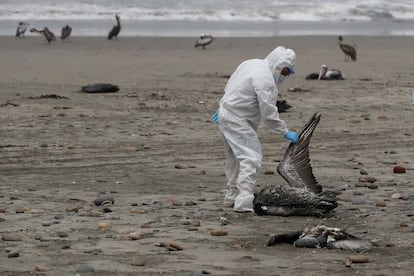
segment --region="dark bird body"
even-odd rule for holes
[[[24,35],[26,31],[29,24],[24,22],[19,22],[19,24],[16,30],[16,37],[24,37]]]
[[[68,39],[71,34],[72,28],[68,25],[67,25],[63,27],[61,31],[61,40],[63,40]]]
[[[299,140],[297,144],[291,143],[288,147],[283,158],[277,167],[277,171],[287,182],[290,186],[273,185],[266,187],[256,194],[253,201],[254,211],[259,215],[292,216],[324,216],[337,207],[336,191],[323,191],[322,186],[318,183],[313,174],[309,156],[309,143],[313,133],[320,120],[320,115],[314,114],[310,120],[305,125],[299,134]]]
[[[311,79],[318,80],[344,80],[345,78],[344,74],[339,70],[337,69],[328,69],[327,65],[323,64],[322,63],[321,68],[319,73],[315,72],[308,75],[306,77],[307,80],[313,80]]]
[[[203,50],[205,50],[205,47],[213,42],[214,39],[212,35],[210,35],[202,34],[199,39],[197,39],[194,46],[195,48],[200,47],[202,47]]]
[[[357,53],[355,48],[354,47],[347,44],[343,44],[343,38],[344,37],[340,36],[338,38],[338,43],[340,48],[343,52],[345,55],[345,61],[349,60],[350,57],[352,61],[356,61],[357,59]]]
[[[53,32],[52,32],[46,27],[45,26],[43,30],[38,30],[35,28],[30,29],[30,32],[35,32],[41,34],[43,34],[45,38],[45,41],[49,43],[49,45],[52,41],[56,41],[56,38]]]
[[[120,18],[118,14],[116,14],[115,19],[116,17],[117,25],[114,25],[110,32],[108,34],[108,40],[112,40],[110,39],[115,38],[117,39],[119,34],[121,30],[121,27]]]
[[[300,231],[294,231],[276,235],[272,235],[267,242],[267,246],[271,246],[283,243],[293,244],[295,247],[310,248],[321,248],[336,249],[349,250],[359,252],[368,251],[372,246],[370,242],[357,237],[339,228],[329,227],[321,225],[314,227],[308,227]]]

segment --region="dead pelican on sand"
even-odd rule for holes
[[[272,246],[278,244],[285,243],[292,244],[296,247],[313,248],[321,248],[325,247],[329,249],[336,249],[349,250],[359,252],[367,251],[372,248],[372,244],[368,241],[364,240],[346,232],[345,230],[339,228],[329,227],[322,225],[314,227],[308,227],[300,231],[289,232],[277,235],[272,235],[267,242],[267,246]]]
[[[306,76],[306,79],[309,80],[313,79],[320,80],[344,80],[345,78],[344,74],[341,71],[337,69],[328,69],[327,65],[323,64],[322,63],[319,73],[312,73]]]
[[[288,147],[283,158],[277,167],[277,171],[287,182],[290,186],[280,185],[273,185],[266,187],[256,194],[253,203],[255,212],[259,215],[294,216],[321,216],[325,215],[337,207],[336,191],[323,191],[322,186],[318,183],[313,174],[309,156],[309,143],[313,133],[320,120],[320,115],[315,113],[299,133],[299,140],[297,144],[291,143]]]

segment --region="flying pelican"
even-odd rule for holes
[[[200,38],[196,40],[194,47],[196,48],[200,46],[201,46],[204,51],[205,49],[205,47],[213,42],[214,39],[212,35],[201,34]]]
[[[72,29],[69,25],[67,25],[63,27],[61,31],[61,38],[60,36],[61,40],[63,40],[68,39],[71,33]]]
[[[306,79],[311,80],[311,79],[324,80],[344,80],[345,78],[344,74],[341,71],[337,69],[328,69],[327,65],[323,64],[322,63],[319,73],[312,73],[306,76]]]
[[[299,140],[297,144],[291,143],[288,147],[283,158],[280,162],[277,168],[277,172],[286,180],[289,186],[282,185],[273,185],[266,187],[256,194],[253,201],[254,211],[259,215],[292,216],[298,215],[303,216],[322,216],[328,213],[332,210],[337,207],[336,191],[322,191],[322,187],[316,180],[312,172],[309,155],[309,143],[313,133],[320,120],[320,116],[316,112],[305,125],[299,134]]]
[[[16,30],[16,37],[24,37],[24,35],[27,29],[27,26],[31,24],[29,24],[24,22],[19,22],[18,26]]]
[[[329,249],[336,249],[349,250],[359,252],[367,251],[372,248],[372,244],[368,241],[357,237],[348,233],[344,230],[339,228],[329,227],[322,225],[314,227],[308,227],[300,231],[289,232],[277,235],[272,235],[267,242],[267,246],[271,246],[282,243],[287,243],[292,244],[296,247],[313,248],[321,248],[325,247]]]
[[[45,38],[45,42],[46,40],[49,44],[53,41],[56,41],[55,35],[46,27],[45,26],[43,30],[38,30],[35,28],[30,29],[30,32],[35,32],[41,34],[43,34]]]
[[[349,60],[350,57],[352,61],[356,61],[357,59],[357,53],[355,48],[354,47],[347,44],[342,44],[343,38],[344,37],[340,36],[338,38],[338,44],[341,50],[344,52],[345,56],[345,61]]]
[[[120,18],[118,14],[115,15],[115,16],[117,23],[117,25],[114,25],[110,32],[108,34],[108,40],[110,40],[115,37],[117,39],[119,34],[121,30],[121,27]]]

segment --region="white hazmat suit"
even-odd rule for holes
[[[240,212],[253,211],[254,188],[258,171],[262,163],[262,149],[257,133],[257,129],[261,120],[274,133],[285,134],[288,130],[284,121],[280,119],[276,103],[278,95],[277,84],[281,78],[281,70],[285,67],[294,68],[296,56],[293,50],[280,46],[272,51],[265,59],[253,59],[242,62],[233,73],[228,81],[224,90],[226,94],[221,98],[218,116],[218,122],[223,138],[226,155],[225,171],[228,189],[224,199],[224,205],[234,205],[234,210]]]

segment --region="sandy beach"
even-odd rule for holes
[[[411,275],[414,256],[414,130],[413,126],[414,60],[412,56],[414,37],[348,36],[344,42],[357,45],[358,61],[346,62],[334,36],[314,36],[247,38],[217,38],[207,50],[194,49],[194,38],[121,37],[113,42],[103,37],[71,37],[69,41],[45,44],[42,37],[33,35],[26,38],[0,37],[0,120],[0,275],[84,275],[82,271],[95,270],[91,275],[204,275]],[[296,74],[281,87],[280,99],[286,100],[293,107],[281,115],[290,129],[299,130],[313,113],[318,112],[323,115],[311,141],[310,152],[314,174],[323,187],[343,190],[336,211],[328,218],[298,217],[263,217],[252,214],[239,214],[221,206],[226,182],[223,171],[225,155],[217,126],[209,120],[222,95],[227,78],[241,61],[250,58],[263,58],[279,44],[294,49],[297,55]],[[357,253],[337,250],[296,248],[289,245],[265,246],[268,236],[319,224],[344,228],[354,235],[372,241],[374,248],[364,254],[370,261],[345,267],[346,257]],[[264,154],[264,163],[257,184],[257,190],[271,184],[287,185],[274,171],[288,144],[286,140],[262,127],[260,133]],[[322,63],[342,71],[348,78],[343,81],[307,81],[305,75],[318,71]],[[91,94],[80,92],[82,86],[94,83],[111,83],[120,86],[118,93]],[[362,171],[376,179],[374,183],[361,182]],[[98,206],[93,201],[99,197],[106,197],[110,201]],[[227,235],[212,236],[213,229],[227,230]],[[393,173],[396,165],[406,168],[406,173]]]

